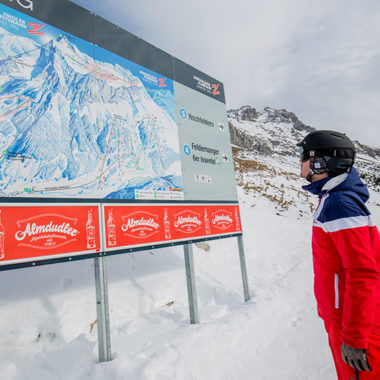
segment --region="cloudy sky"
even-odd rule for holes
[[[376,0],[286,0],[185,0],[72,0],[77,3],[223,82],[225,86],[227,108],[235,108],[248,104],[258,109],[268,106],[275,108],[284,108],[295,113],[302,121],[319,129],[334,129],[345,132],[352,138],[376,147],[380,147],[380,2]]]

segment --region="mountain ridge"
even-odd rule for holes
[[[301,189],[305,182],[299,176],[300,169],[299,154],[297,143],[310,132],[317,129],[302,122],[295,114],[284,109],[277,110],[266,106],[261,112],[250,106],[243,106],[237,109],[232,109],[227,111],[231,140],[233,151],[237,184],[248,194],[252,197],[253,206],[264,197],[271,202],[279,215],[283,215],[292,209],[299,211],[299,217],[312,213],[315,206],[313,199]],[[355,166],[363,180],[368,186],[371,191],[380,192],[380,149],[370,147],[357,141],[354,141],[357,151]]]

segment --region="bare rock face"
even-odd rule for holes
[[[255,121],[257,118],[258,114],[255,108],[252,107],[248,105],[244,106],[243,106],[236,110],[230,110],[226,112],[230,115],[229,116],[233,117],[238,120],[242,120]]]
[[[354,143],[357,149],[357,152],[368,156],[378,160],[380,160],[380,149],[378,148],[369,147],[360,143],[361,142],[355,141],[354,142]]]
[[[271,147],[264,140],[259,137],[255,137],[245,132],[234,127],[234,125],[229,121],[229,125],[231,140],[232,144],[242,148],[256,151],[261,154],[269,157],[272,153]]]
[[[253,108],[249,106],[244,106],[240,108],[240,116],[242,120],[255,121],[257,118],[258,114],[255,108]]]

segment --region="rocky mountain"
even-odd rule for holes
[[[302,140],[303,136],[316,129],[303,123],[295,114],[284,109],[277,110],[267,107],[260,111],[248,105],[228,111],[229,126],[234,155],[236,176],[238,185],[242,187],[246,193],[250,193],[253,198],[266,198],[274,204],[280,215],[291,209],[297,210],[300,216],[313,210],[314,202],[307,193],[302,190],[303,180],[299,178],[299,155],[296,143]],[[358,170],[361,177],[372,191],[380,192],[380,149],[367,146],[357,141],[353,141],[357,149],[357,157],[355,166]]]

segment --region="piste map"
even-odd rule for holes
[[[176,107],[172,80],[101,48],[17,11],[0,4],[0,197],[34,197],[135,199],[138,191],[149,190],[167,192],[181,190],[183,186],[176,118]]]

